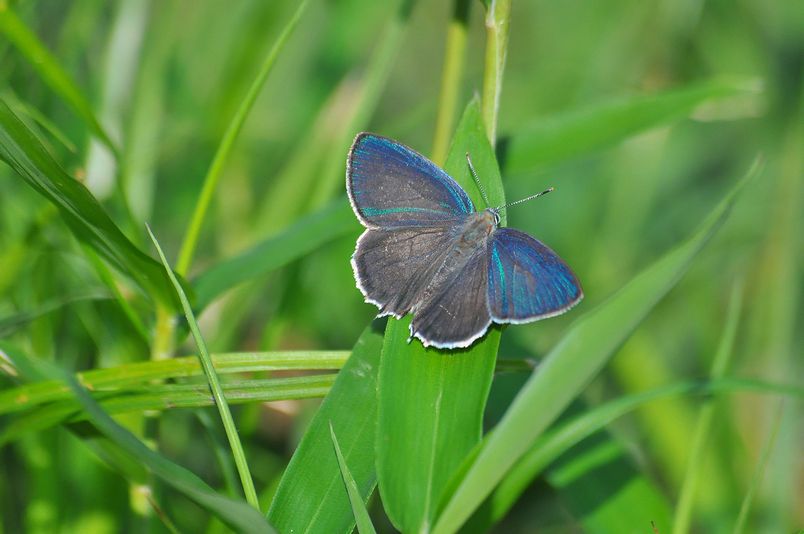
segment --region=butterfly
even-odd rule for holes
[[[484,335],[492,323],[524,323],[562,314],[583,299],[583,292],[577,277],[559,256],[544,244],[519,230],[499,227],[499,211],[507,206],[476,211],[466,192],[453,178],[421,154],[389,138],[365,132],[356,135],[347,158],[346,186],[351,205],[358,219],[366,229],[358,239],[351,262],[357,286],[367,302],[377,306],[381,314],[400,318],[411,312],[410,339],[417,338],[426,346],[449,349],[467,347]]]

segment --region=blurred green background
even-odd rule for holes
[[[779,0],[693,0],[573,2],[514,2],[499,119],[498,155],[509,201],[555,186],[556,193],[510,210],[508,223],[541,239],[565,258],[582,280],[587,298],[577,309],[559,318],[506,329],[499,354],[507,358],[540,358],[576,317],[604,300],[692,230],[760,153],[767,165],[743,192],[728,222],[678,285],[623,347],[583,400],[591,404],[686,378],[707,377],[724,325],[730,296],[738,286],[744,300],[728,375],[802,384],[802,238],[804,3]],[[149,223],[174,262],[214,152],[265,56],[296,7],[295,2],[116,1],[81,0],[72,2],[0,2],[0,96],[41,138],[66,171],[85,183],[131,240],[150,251],[143,225]],[[312,1],[281,53],[226,163],[188,279],[343,198],[344,159],[352,138],[360,130],[376,131],[427,154],[431,152],[452,2]],[[109,294],[90,258],[50,204],[4,164],[0,167],[0,337],[64,368],[82,370],[150,359],[153,351],[112,301],[86,297]],[[351,220],[336,235],[280,269],[261,273],[215,299],[200,318],[210,350],[349,349],[377,311],[356,290],[348,261],[360,226]],[[749,516],[747,532],[790,532],[804,525],[804,432],[800,400],[743,393],[716,398],[713,432],[703,461],[692,526],[699,532],[729,532],[758,468],[762,477]],[[81,441],[61,428],[26,434],[0,449],[0,512],[5,532],[137,530],[131,488]],[[685,474],[700,397],[653,403],[608,428],[619,448],[611,454],[656,486],[672,508]],[[259,488],[274,485],[316,405],[315,400],[240,407],[237,417]],[[595,532],[582,491],[557,464],[535,483],[499,528],[499,532]],[[117,162],[19,45],[8,17],[8,8],[42,41],[88,102],[121,151]],[[163,453],[219,485],[209,442],[192,412],[174,409],[152,420]],[[481,88],[484,56],[483,5],[471,1],[468,42],[458,110]],[[182,530],[198,531],[207,521],[192,503],[166,490],[165,498]],[[504,409],[520,378],[501,374],[492,389],[489,422]],[[674,107],[664,119],[644,120],[676,96],[711,91],[711,97]],[[528,152],[528,140],[571,130],[547,152]],[[591,477],[599,481],[623,473],[601,470]],[[135,301],[149,330],[154,318]],[[186,343],[176,352],[191,355],[194,346]]]

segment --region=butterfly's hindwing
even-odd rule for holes
[[[466,347],[485,333],[491,322],[487,304],[487,263],[483,246],[473,251],[469,259],[458,269],[452,270],[445,276],[437,276],[430,288],[430,293],[425,301],[414,310],[414,316],[411,326],[411,333],[423,341],[425,346],[431,345],[441,348],[449,348]],[[449,265],[454,258],[446,257],[446,264]]]
[[[392,314],[399,317],[409,312],[418,300],[449,249],[452,238],[449,227],[431,227],[390,230],[370,229],[365,231],[359,239],[352,260],[353,269],[359,287],[368,301],[378,306],[383,314]]]

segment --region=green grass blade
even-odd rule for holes
[[[755,496],[761,486],[768,464],[779,434],[779,430],[782,425],[785,401],[780,401],[773,421],[770,428],[770,432],[762,448],[761,456],[751,479],[751,481],[741,504],[739,512],[734,525],[733,534],[741,534],[744,532],[750,510]]]
[[[227,290],[245,282],[266,274],[317,249],[327,242],[353,232],[357,234],[359,226],[346,199],[342,197],[320,211],[303,217],[288,228],[243,252],[212,266],[201,274],[192,282],[196,292],[197,309],[202,309]]]
[[[34,70],[54,92],[58,95],[84,120],[95,135],[118,157],[120,152],[95,116],[92,107],[66,72],[61,67],[58,61],[47,49],[39,39],[24,23],[4,1],[0,6],[0,30],[17,48],[28,61]]]
[[[238,471],[247,501],[258,510],[259,503],[243,448],[222,387],[210,356],[189,302],[178,280],[172,271],[163,252],[149,226],[148,231],[165,269],[180,299],[183,310],[199,352],[198,355],[221,418]]]
[[[444,60],[432,149],[432,161],[441,166],[446,158],[458,109],[459,95],[463,79],[471,2],[467,0],[454,0],[454,8],[447,32]]]
[[[534,442],[530,449],[506,474],[488,501],[489,508],[472,518],[472,531],[486,531],[503,518],[534,479],[552,463],[569,449],[603,429],[613,421],[649,403],[675,397],[712,394],[716,395],[751,392],[772,395],[780,395],[796,399],[804,399],[804,387],[795,384],[791,385],[735,378],[722,378],[708,381],[685,381],[618,398],[578,415],[546,432]]]
[[[90,422],[111,442],[164,482],[214,514],[237,531],[256,533],[275,532],[258,511],[241,501],[236,501],[217,493],[196,475],[149,448],[132,433],[118,424],[99,406],[88,392],[78,382],[75,378],[40,359],[29,358],[19,351],[14,351],[4,345],[3,350],[13,357],[20,367],[25,368],[27,376],[34,376],[60,381],[68,387],[89,417]]]
[[[330,424],[331,437],[344,483],[349,496],[350,502],[359,534],[375,534],[376,532],[371,521],[364,502],[356,483],[349,470],[337,440],[333,426]]]
[[[427,531],[432,523],[444,488],[463,459],[481,438],[483,411],[488,394],[501,331],[493,327],[487,336],[467,350],[445,351],[424,348],[418,340],[407,343],[409,318],[401,320],[390,319],[387,326],[379,379],[379,412],[377,454],[377,465],[379,485],[386,512],[396,527],[404,532]],[[484,205],[477,187],[470,176],[465,156],[468,151],[494,205],[505,204],[498,168],[481,119],[479,102],[475,100],[468,105],[459,126],[445,168],[469,193],[479,207]]]
[[[355,521],[330,437],[330,423],[339,429],[346,464],[356,482],[362,500],[368,499],[376,484],[374,452],[377,405],[377,376],[383,339],[382,324],[374,324],[365,330],[357,342],[350,357],[339,374],[330,392],[324,400],[296,450],[281,480],[268,514],[269,520],[282,532],[319,532],[348,534],[353,529]]]
[[[713,82],[658,94],[604,102],[590,107],[539,119],[534,125],[512,133],[506,137],[501,160],[505,173],[525,172],[535,167],[549,165],[611,145],[643,131],[687,116],[698,106],[708,101],[749,94],[744,84]]]
[[[692,444],[685,476],[680,491],[672,525],[672,534],[683,534],[689,532],[695,496],[700,476],[703,471],[701,465],[705,460],[706,444],[710,436],[715,414],[715,408],[711,403],[702,407],[692,438]],[[735,285],[730,303],[723,333],[715,356],[710,374],[712,379],[719,379],[725,374],[726,368],[732,356],[742,305],[742,287]]]
[[[497,138],[497,126],[502,87],[503,75],[507,53],[512,0],[494,0],[486,3],[485,27],[486,31],[486,46],[482,101],[482,114],[485,125],[489,142],[494,146]]]
[[[757,172],[760,166],[757,162],[749,172],[715,209],[697,231],[683,243],[638,275],[611,298],[578,320],[563,339],[553,348],[537,371],[524,386],[482,449],[445,507],[434,530],[437,534],[456,531],[497,485],[511,467],[600,370],[616,350],[660,300],[677,282],[709,239],[725,220],[737,194],[746,180]]]
[[[204,184],[194,211],[177,260],[176,271],[181,274],[186,274],[190,266],[203,224],[225,164],[234,144],[276,61],[280,52],[295,29],[309,1],[302,0],[292,17],[287,23],[263,62],[257,75],[228,126],[220,143],[204,180]]]
[[[93,248],[116,268],[127,274],[155,299],[175,309],[177,304],[173,291],[161,265],[134,245],[115,224],[88,190],[80,183],[65,173],[45,149],[37,138],[0,98],[0,160],[4,161],[36,191],[57,207],[70,228],[79,239]]]

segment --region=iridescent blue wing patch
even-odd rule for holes
[[[572,307],[582,299],[583,293],[578,279],[562,259],[554,252],[539,241],[520,231],[508,228],[500,228],[493,233],[488,243],[488,304],[494,322],[516,323],[531,321],[560,314]]]
[[[473,205],[464,190],[448,175],[433,163],[415,151],[390,139],[368,133],[361,133],[356,138],[348,155],[346,179],[347,190],[353,209],[363,225],[369,228],[390,228],[438,226],[461,220],[474,211]]]

